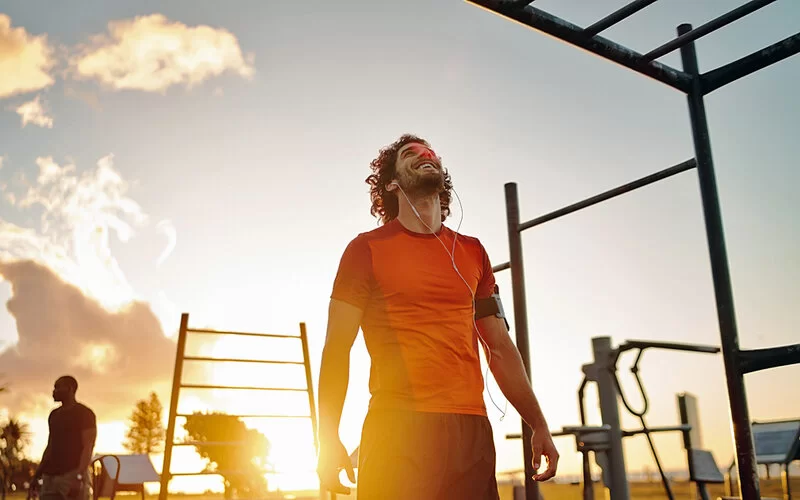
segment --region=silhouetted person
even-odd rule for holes
[[[70,376],[62,376],[54,383],[53,400],[62,404],[50,413],[48,421],[49,431],[48,443],[35,476],[35,481],[42,480],[39,496],[43,500],[62,500],[67,499],[88,500],[90,496],[89,479],[89,466],[91,461],[96,438],[96,418],[94,412],[82,403],[77,402],[75,397],[78,386],[76,379]]]
[[[442,224],[450,212],[452,183],[440,160],[425,140],[407,134],[386,148],[371,163],[372,174],[366,180],[371,187],[372,211],[383,224],[352,239],[343,253],[331,293],[327,334],[319,377],[319,429],[320,451],[318,473],[322,490],[346,493],[337,476],[343,468],[354,481],[351,461],[339,437],[339,425],[348,383],[351,348],[360,327],[371,359],[369,386],[371,397],[361,436],[357,495],[360,500],[441,499],[498,500],[495,473],[496,459],[492,431],[483,399],[484,380],[478,355],[482,341],[491,371],[503,393],[532,430],[533,468],[538,469],[544,456],[549,467],[533,477],[544,482],[556,474],[558,454],[518,352],[509,335],[489,258],[479,239],[460,234]]]

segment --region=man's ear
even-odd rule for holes
[[[386,189],[386,190],[391,192],[392,191],[393,191],[400,187],[399,186],[396,180],[393,180],[387,184]]]

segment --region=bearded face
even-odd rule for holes
[[[440,193],[444,190],[444,172],[437,156],[427,145],[416,143],[409,143],[399,150],[396,167],[396,180],[405,193],[416,196],[428,196]]]

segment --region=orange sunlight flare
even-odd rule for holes
[[[240,416],[245,425],[262,433],[270,442],[270,452],[267,460],[271,470],[265,474],[270,490],[314,489],[318,486],[315,470],[316,456],[309,407],[304,368],[302,364],[267,364],[255,362],[223,361],[189,361],[184,362],[183,383],[199,385],[301,389],[297,391],[275,391],[255,389],[198,389],[188,388],[182,389],[177,414],[189,414],[196,411],[225,413]],[[301,343],[295,339],[283,339],[213,335],[187,337],[186,355],[231,360],[302,361]],[[174,457],[171,471],[189,472],[202,470],[203,462],[191,447],[179,447]],[[183,431],[184,418],[178,418],[176,428],[176,442],[186,437]]]

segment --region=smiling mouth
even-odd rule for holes
[[[438,169],[434,163],[427,161],[421,163],[414,168],[417,170],[431,170],[435,171],[438,170]]]

